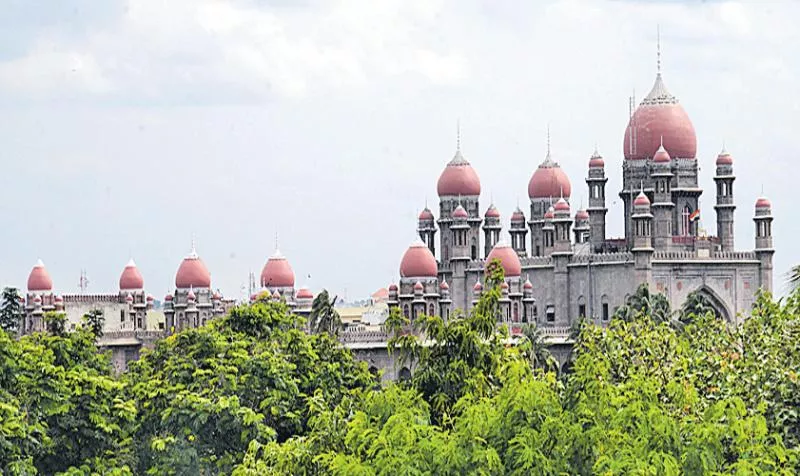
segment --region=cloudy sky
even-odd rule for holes
[[[761,191],[772,199],[775,213],[776,283],[800,257],[792,237],[798,235],[796,152],[800,122],[800,35],[796,26],[800,5],[793,2],[562,1],[536,2],[477,0],[169,0],[65,0],[57,2],[3,0],[0,21],[0,209],[0,282],[22,286],[36,258],[44,259],[59,292],[76,292],[81,269],[87,269],[91,292],[115,291],[119,273],[131,255],[138,263],[149,291],[159,296],[170,290],[179,261],[188,253],[192,235],[217,287],[237,298],[251,271],[258,272],[275,247],[275,238],[295,269],[298,282],[357,299],[396,279],[400,256],[415,236],[416,215],[425,204],[436,205],[436,179],[454,151],[456,123],[460,118],[464,153],[478,171],[483,186],[482,209],[493,199],[505,222],[518,201],[525,209],[527,181],[545,154],[547,123],[551,130],[553,155],[573,180],[573,204],[586,203],[585,168],[595,142],[606,159],[609,198],[620,189],[622,145],[630,94],[642,98],[653,84],[656,66],[656,24],[661,26],[664,81],[685,107],[698,133],[704,226],[714,233],[713,161],[723,142],[734,156],[737,179],[736,241],[739,249],[753,248],[752,206]],[[620,203],[609,203],[609,233],[623,235]]]

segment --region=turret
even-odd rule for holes
[[[580,244],[588,242],[590,238],[591,229],[590,224],[590,216],[586,210],[580,209],[575,213],[574,239],[575,243]]]
[[[520,257],[527,257],[526,242],[526,236],[528,231],[526,227],[525,218],[524,214],[518,206],[511,217],[509,233],[511,238],[511,243],[512,247]]]
[[[717,233],[723,251],[730,251],[734,250],[734,213],[736,208],[734,198],[733,186],[735,179],[733,171],[733,157],[723,148],[716,160],[716,173],[714,179],[716,186],[716,202],[715,209],[717,217]]]
[[[483,227],[485,235],[484,245],[485,245],[484,257],[488,256],[492,249],[497,243],[499,241],[501,228],[500,217],[500,213],[492,203],[487,210],[484,216],[484,223]]]
[[[605,175],[604,166],[604,161],[596,148],[589,161],[589,166],[588,175],[586,181],[589,191],[589,206],[587,211],[589,216],[589,239],[593,251],[599,250],[603,245],[605,240],[606,226],[606,218],[607,210],[605,200],[605,187],[608,179]]]
[[[435,255],[435,240],[436,228],[433,214],[430,209],[426,206],[419,215],[418,220],[418,232],[421,240],[427,245],[431,252]]]
[[[437,190],[440,201],[439,219],[440,241],[440,255],[442,266],[450,267],[450,261],[454,256],[453,234],[450,228],[452,224],[451,217],[459,206],[466,211],[467,215],[466,223],[467,227],[466,241],[467,257],[478,259],[481,221],[479,206],[479,197],[481,190],[480,180],[475,170],[462,154],[460,144],[460,132],[455,155],[445,168],[439,178],[437,185]]]
[[[554,207],[554,216],[553,223],[555,235],[555,239],[553,253],[568,254],[572,254],[571,243],[571,236],[570,231],[572,220],[569,203],[564,198],[560,198],[556,203]]]
[[[652,230],[651,229],[653,216],[650,209],[651,203],[648,197],[641,190],[633,202],[632,228],[633,230],[633,246],[632,251],[634,255],[636,278],[638,284],[646,283],[650,284],[652,280],[652,257],[653,251],[651,239]]]
[[[675,206],[672,200],[672,188],[671,183],[673,176],[671,169],[672,160],[668,152],[664,147],[663,140],[652,160],[652,175],[654,187],[652,209],[654,225],[652,240],[656,249],[666,249],[671,245],[672,235],[672,221]]]
[[[469,237],[470,225],[468,222],[468,212],[459,204],[451,215],[451,221],[450,228],[452,235],[452,253],[451,260],[470,260],[470,248]]]
[[[555,245],[555,228],[553,222],[555,214],[554,208],[551,206],[543,216],[543,223],[541,233],[541,239],[542,253],[545,257],[551,255]]]
[[[773,266],[772,261],[774,253],[771,224],[773,219],[771,207],[771,202],[766,198],[762,197],[757,200],[755,207],[755,213],[754,220],[756,228],[755,251],[757,258],[760,262],[760,287],[766,291],[772,291],[772,278]]]

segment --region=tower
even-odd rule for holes
[[[512,247],[520,257],[527,257],[526,242],[526,236],[528,231],[526,227],[525,218],[524,214],[518,206],[511,217],[509,233],[511,238],[511,243]]]
[[[633,245],[632,250],[634,257],[634,261],[636,280],[638,284],[646,283],[649,285],[652,281],[652,255],[654,251],[652,247],[651,234],[651,227],[653,216],[650,211],[650,201],[642,189],[633,202],[632,229],[633,227]]]
[[[717,219],[717,233],[723,251],[734,251],[734,214],[736,206],[734,200],[733,184],[735,179],[733,172],[733,157],[723,148],[716,160],[716,173],[714,179],[716,186],[716,203],[715,208]]]
[[[567,253],[571,254],[571,237],[570,230],[572,222],[572,218],[570,214],[570,207],[566,200],[562,197],[556,203],[554,207],[554,216],[553,223],[555,236],[553,253]]]
[[[531,202],[529,226],[531,233],[531,256],[541,256],[546,255],[544,241],[544,234],[545,214],[554,201],[561,197],[568,201],[571,193],[571,185],[569,179],[558,163],[553,160],[551,156],[549,127],[548,126],[547,141],[547,149],[545,159],[534,172],[528,184],[528,194]]]
[[[500,214],[496,207],[491,203],[484,216],[484,223],[483,227],[485,236],[484,242],[485,248],[484,253],[484,257],[488,256],[491,251],[498,242],[500,238],[501,225],[500,220]]]
[[[551,206],[544,215],[539,233],[540,236],[541,256],[550,256],[555,246],[555,228],[553,224],[553,221],[555,214],[554,208]]]
[[[756,202],[754,220],[756,229],[755,246],[756,257],[760,262],[760,288],[766,291],[772,291],[772,274],[773,266],[772,261],[774,253],[771,225],[773,218],[771,211],[771,203],[767,198],[761,197]]]
[[[589,239],[592,251],[599,251],[604,244],[606,236],[606,215],[608,210],[605,201],[605,187],[608,179],[605,175],[604,166],[604,160],[596,148],[589,161],[589,166],[588,175],[586,181],[589,191],[589,206],[587,211],[589,216]]]
[[[668,152],[663,146],[663,141],[652,160],[653,196],[652,211],[654,218],[654,229],[652,239],[655,249],[666,249],[671,245],[672,235],[672,227],[675,205],[672,200],[672,183],[671,158]]]
[[[590,217],[587,211],[582,208],[575,213],[575,225],[573,229],[574,235],[574,242],[577,244],[587,243],[590,238],[590,234],[591,230],[589,221]]]
[[[425,207],[419,215],[418,220],[418,233],[422,241],[427,245],[431,252],[435,255],[435,239],[436,229],[433,215],[431,211],[426,205]]]
[[[554,247],[551,254],[553,262],[553,293],[555,308],[555,315],[550,317],[556,326],[565,327],[571,324],[569,318],[570,292],[568,267],[572,253],[570,229],[572,221],[570,207],[566,200],[562,197],[556,203],[554,207],[554,216],[553,223],[555,239]]]

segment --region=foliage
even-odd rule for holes
[[[528,347],[523,349],[531,364],[532,368],[539,369],[546,371],[558,371],[558,363],[548,349],[545,339],[540,328],[534,323],[523,325],[522,330],[524,336],[528,342]],[[579,332],[581,326],[576,326]]]
[[[44,312],[43,319],[47,332],[52,335],[62,337],[66,335],[67,326],[67,318],[66,313],[54,311]]]
[[[793,290],[796,290],[800,289],[800,265],[794,265],[790,270],[788,274],[788,283]]]
[[[333,336],[337,336],[342,326],[341,318],[335,306],[337,299],[336,295],[331,299],[327,290],[323,290],[314,298],[309,318],[311,332],[317,334],[324,332]]]
[[[84,314],[82,319],[83,323],[96,338],[99,338],[103,336],[103,332],[105,320],[104,314],[102,309],[93,309]]]
[[[663,294],[658,293],[652,294],[647,283],[642,283],[632,295],[628,297],[625,304],[616,309],[613,319],[620,319],[629,322],[641,317],[648,317],[658,322],[669,322],[672,318],[672,313],[669,302]]]
[[[23,316],[23,307],[21,301],[21,297],[17,288],[11,287],[5,287],[2,292],[0,308],[0,329],[13,335],[17,333]]]

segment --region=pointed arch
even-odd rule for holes
[[[707,285],[704,284],[696,290],[697,293],[707,299],[709,303],[714,309],[719,317],[728,323],[733,323],[733,317],[723,299],[712,289]]]

